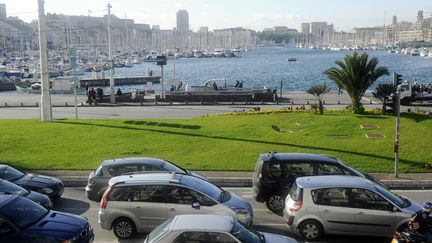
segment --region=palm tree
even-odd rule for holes
[[[372,93],[374,97],[380,99],[383,103],[382,109],[382,113],[383,115],[386,111],[386,107],[387,97],[396,92],[396,88],[393,84],[387,83],[380,83]]]
[[[341,68],[333,67],[325,71],[324,74],[330,79],[334,81],[337,85],[347,92],[351,100],[352,104],[351,108],[355,113],[362,112],[364,109],[361,103],[361,99],[368,88],[379,78],[384,75],[389,75],[388,69],[385,67],[377,67],[379,62],[377,58],[373,58],[368,61],[368,55],[364,52],[361,56],[355,51],[352,56],[346,55],[344,61],[337,60],[335,63]]]
[[[323,107],[322,96],[330,91],[330,88],[325,84],[318,84],[310,87],[307,91],[307,93],[314,95],[317,99],[318,97],[319,105],[319,114],[322,115],[323,115]]]

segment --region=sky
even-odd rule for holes
[[[432,17],[432,0],[426,0],[298,0],[151,0],[45,0],[45,13],[53,13],[69,15],[80,15],[100,17],[107,13],[107,6],[109,2],[112,6],[111,13],[120,18],[134,19],[135,23],[155,25],[159,25],[161,29],[171,29],[176,26],[176,12],[181,9],[186,9],[189,14],[190,28],[195,31],[202,26],[208,26],[210,30],[235,27],[243,27],[258,31],[276,26],[285,26],[289,28],[300,29],[300,23],[323,21],[329,24],[333,23],[336,31],[350,31],[355,27],[371,27],[391,24],[392,16],[396,15],[399,21],[415,22],[418,10],[423,10],[425,17]],[[30,22],[37,18],[38,0],[0,0],[0,3],[6,4],[7,16],[17,16],[26,22]]]

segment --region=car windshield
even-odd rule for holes
[[[189,176],[182,176],[181,179],[182,184],[194,189],[197,191],[202,193],[210,197],[216,201],[219,202],[224,202],[229,199],[229,198],[225,192],[225,191],[213,184],[209,182],[195,177]]]
[[[28,192],[27,190],[17,185],[5,180],[2,180],[0,183],[0,192],[4,192],[7,193],[23,195],[23,194],[27,194]]]
[[[239,221],[235,222],[234,226],[231,232],[234,236],[242,242],[255,243],[261,243],[265,242],[265,239],[263,234],[253,229],[241,224]]]
[[[18,179],[24,176],[25,176],[25,174],[18,170],[9,166],[5,166],[0,168],[0,178],[10,181],[13,181]]]
[[[379,193],[396,205],[399,207],[404,208],[408,206],[406,202],[401,198],[389,191],[382,187],[378,185],[375,185],[375,187]]]
[[[24,229],[31,225],[35,224],[37,222],[46,215],[49,211],[45,208],[34,202],[24,197],[18,197],[7,205],[0,209],[1,213],[9,219],[14,225],[20,229]]]
[[[163,162],[160,167],[164,170],[178,173],[183,174],[187,174],[187,171],[168,162]]]
[[[161,224],[157,227],[148,235],[147,240],[148,243],[156,242],[168,232],[169,230],[170,225],[173,220],[173,218],[171,218]]]

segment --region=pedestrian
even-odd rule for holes
[[[97,95],[100,103],[101,102],[103,101],[103,89],[99,87],[98,89],[97,87]]]
[[[119,96],[123,95],[122,94],[122,92],[120,88],[118,88],[116,95]]]
[[[92,103],[92,97],[91,90],[90,86],[89,86],[86,92],[87,96],[88,100],[87,98],[87,102],[90,106]]]

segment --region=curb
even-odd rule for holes
[[[417,180],[419,181],[411,180],[383,180],[381,181],[391,189],[432,189],[432,180]],[[252,187],[252,182],[251,178],[241,177],[208,177],[209,181],[221,187]],[[66,187],[85,187],[87,184],[88,176],[72,176],[50,175],[61,179]]]

